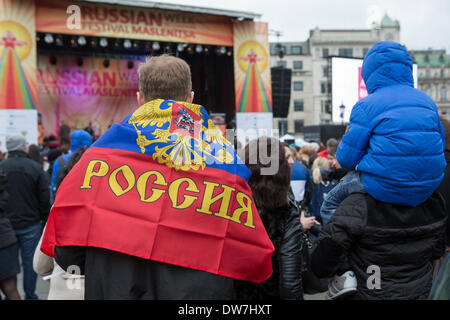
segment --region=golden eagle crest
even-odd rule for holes
[[[133,125],[137,133],[137,137],[136,141],[142,153],[146,153],[146,147],[154,145],[153,159],[158,161],[161,164],[165,164],[170,168],[186,171],[192,169],[197,170],[206,168],[206,157],[208,156],[214,159],[218,163],[233,163],[234,159],[233,155],[227,150],[226,146],[231,146],[230,142],[225,139],[220,131],[216,128],[211,119],[208,119],[206,128],[201,112],[202,106],[183,102],[166,102],[160,98],[149,102],[137,109],[129,119],[128,123]],[[148,139],[138,127],[145,129],[146,127],[153,127],[153,131],[149,128],[146,133],[153,135],[154,139]],[[166,108],[161,108],[165,102]]]

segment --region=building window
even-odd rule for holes
[[[322,56],[323,58],[327,58],[329,55],[329,49],[327,48],[323,48],[322,51]]]
[[[432,89],[430,85],[429,84],[425,91],[427,95],[431,97],[432,95]]]
[[[325,101],[325,111],[326,113],[331,114],[332,112],[331,108],[331,104],[330,100],[326,100],[328,101]]]
[[[324,77],[328,77],[329,73],[329,69],[328,66],[324,66],[326,67],[323,67],[323,75]]]
[[[321,82],[321,93],[323,94],[327,93],[327,89],[326,91],[327,86],[326,82]]]
[[[299,112],[303,112],[304,110],[304,104],[302,99],[298,99],[300,100],[294,100],[294,111]]]
[[[274,46],[273,44],[271,51],[271,55],[276,56],[280,56],[280,53],[283,57],[286,53],[286,46],[283,46],[279,44],[275,44]]]
[[[303,132],[304,124],[304,120],[296,120],[295,119],[294,124],[295,133],[301,133]]]
[[[430,71],[431,70],[427,68],[426,71],[426,78],[430,78],[431,74]]]
[[[447,101],[447,89],[444,85],[442,88],[441,86],[440,93],[440,100],[443,101]]]
[[[321,103],[321,111],[322,113],[326,113],[331,114],[331,104],[329,100],[322,100]]]
[[[294,91],[303,91],[303,81],[294,81],[293,83]]]
[[[284,136],[288,131],[288,127],[287,120],[279,120],[278,125],[279,132],[281,136]]]
[[[369,50],[369,48],[363,48],[363,57],[365,57]]]
[[[301,55],[302,53],[302,47],[300,46],[292,46],[291,49],[291,54],[294,55]]]
[[[293,69],[303,69],[303,61],[294,61],[293,64]]]
[[[340,48],[339,51],[339,56],[348,57],[353,57],[353,49],[351,48]]]
[[[385,40],[388,41],[393,41],[394,38],[392,33],[387,33],[385,37]]]
[[[280,60],[278,61],[277,62],[277,67],[286,68],[287,65],[286,61],[282,61]]]
[[[271,45],[271,55],[274,56],[278,54],[278,49],[276,45]]]

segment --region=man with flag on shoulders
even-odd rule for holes
[[[232,146],[215,127],[204,107],[192,103],[193,97],[190,68],[184,60],[166,55],[149,58],[139,69],[139,91],[137,95],[140,107],[120,124],[115,124],[87,150],[81,159],[66,177],[60,187],[50,214],[41,247],[42,252],[53,257],[64,270],[77,268],[85,276],[85,299],[151,299],[174,300],[234,299],[233,279],[260,283],[272,275],[271,258],[274,248],[260,219],[247,182],[251,173],[236,155]]]

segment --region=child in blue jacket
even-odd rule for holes
[[[430,97],[415,88],[412,71],[413,61],[405,48],[398,43],[385,41],[374,45],[365,57],[361,73],[366,85],[369,96],[359,101],[352,110],[348,130],[338,147],[337,160],[342,167],[351,171],[327,196],[321,209],[326,214],[334,213],[340,202],[353,192],[366,192],[377,200],[388,203],[416,207],[428,199],[441,183],[446,165],[444,153],[445,136],[436,105]],[[343,280],[335,279],[334,297],[339,293],[338,283],[343,284]]]

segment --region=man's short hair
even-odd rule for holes
[[[158,99],[181,101],[185,101],[192,89],[191,71],[189,65],[182,59],[165,54],[151,57],[148,60],[140,66],[138,70],[139,76],[139,90],[145,102]]]
[[[326,145],[328,149],[335,147],[337,147],[338,143],[338,142],[335,138],[331,138],[327,140]]]

